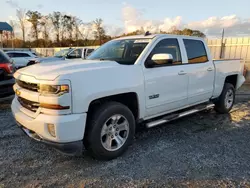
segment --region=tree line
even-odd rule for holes
[[[4,37],[3,46],[6,47],[13,47],[17,48],[24,47],[28,48],[43,47],[60,47],[77,46],[100,45],[114,38],[121,37],[119,36],[111,36],[107,35],[104,27],[103,26],[103,20],[100,18],[88,23],[84,23],[81,19],[75,16],[56,11],[47,15],[44,15],[38,11],[34,11],[22,9],[17,9],[16,14],[17,20],[15,21],[11,20],[9,23],[13,29],[13,33],[7,32],[3,33]],[[204,33],[197,30],[193,30],[189,29],[180,30],[173,28],[169,31],[160,31],[160,33],[164,33],[182,35],[187,35],[205,37]],[[131,35],[144,34],[146,31],[142,28],[130,33],[125,33],[120,36],[127,36]],[[16,37],[15,34],[19,28],[21,32],[21,38]],[[30,24],[29,29],[27,28],[27,24]]]

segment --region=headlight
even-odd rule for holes
[[[47,85],[41,84],[39,87],[39,92],[42,94],[55,94],[60,95],[66,93],[70,92],[69,91],[69,86],[67,85]]]

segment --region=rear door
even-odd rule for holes
[[[189,79],[188,90],[188,103],[189,105],[193,105],[207,101],[211,98],[213,92],[214,84],[214,77],[215,69],[212,61],[207,53],[207,50],[203,41],[194,39],[183,39],[184,44],[186,51],[188,60],[188,64],[186,66],[185,70],[188,74]]]
[[[178,39],[174,38],[166,38],[158,42],[148,57],[145,63],[150,60],[154,54],[158,54],[165,53],[173,55],[173,63],[155,67],[151,68],[144,68],[145,84],[145,90],[146,112],[146,116],[151,116],[158,115],[161,113],[165,113],[172,110],[177,109],[186,105],[187,105],[187,99],[188,75],[184,71],[185,64],[183,66],[181,52]]]

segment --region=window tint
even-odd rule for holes
[[[26,53],[17,53],[16,52],[15,57],[30,57],[30,55]]]
[[[12,53],[7,53],[7,54],[10,58],[14,57],[14,54]]]
[[[70,53],[70,56],[76,58],[81,58],[82,56],[82,49],[78,49],[74,50],[74,51]]]
[[[12,52],[13,53],[8,53],[9,57],[15,58],[24,57],[30,57],[30,55],[26,53],[22,53]]]
[[[148,58],[148,60],[150,60],[154,54],[164,53],[171,54],[173,57],[173,63],[171,64],[175,65],[182,64],[180,48],[179,47],[178,40],[176,39],[164,39],[158,43],[152,51]]]
[[[198,40],[196,40],[184,39],[184,42],[187,53],[188,59],[188,63],[203,63],[208,61],[208,59],[205,47],[203,42]]]
[[[86,54],[85,55],[86,57],[90,55],[94,50],[95,49],[86,49]]]

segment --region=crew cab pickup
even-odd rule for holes
[[[202,38],[161,34],[151,35],[146,34],[141,36],[132,36],[115,39],[106,43],[92,53],[86,60],[68,62],[62,61],[35,65],[17,71],[14,75],[16,82],[14,86],[16,96],[12,103],[12,111],[18,125],[31,138],[50,145],[64,153],[77,155],[83,151],[83,145],[95,158],[108,160],[120,156],[128,147],[133,139],[136,127],[140,125],[150,128],[202,110],[213,108],[220,113],[228,113],[234,104],[235,92],[245,81],[243,74],[243,65],[240,60],[223,60],[213,61],[210,55],[208,47]]]

